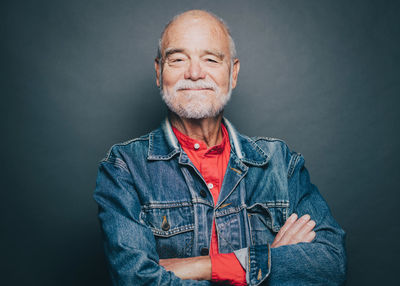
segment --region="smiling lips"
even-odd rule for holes
[[[179,91],[185,91],[187,90],[192,91],[196,91],[211,90],[215,90],[212,88],[181,88],[183,89],[179,89]]]

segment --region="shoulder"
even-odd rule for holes
[[[105,156],[100,162],[107,162],[114,163],[119,160],[123,160],[127,157],[137,156],[138,154],[142,154],[147,155],[148,146],[150,137],[152,132],[142,136],[125,141],[114,144],[110,147]]]
[[[257,136],[253,137],[247,137],[259,147],[268,157],[270,164],[276,164],[283,165],[287,171],[288,178],[292,175],[295,169],[299,164],[304,162],[303,156],[299,153],[290,149],[288,145],[284,140],[276,138],[270,137],[266,137]]]

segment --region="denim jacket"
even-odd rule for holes
[[[210,281],[181,280],[157,264],[161,258],[180,258],[207,255],[210,245],[213,219],[215,221],[218,238],[218,248],[221,253],[235,253],[246,272],[248,285],[341,285],[345,279],[346,269],[346,257],[344,245],[345,234],[333,217],[326,203],[310,180],[302,155],[290,151],[285,143],[277,139],[257,137],[252,138],[239,134],[227,119],[223,119],[229,134],[231,149],[230,159],[221,189],[217,205],[215,205],[206,183],[180,146],[167,118],[159,129],[139,138],[113,146],[100,164],[94,197],[99,206],[99,215],[104,241],[106,255],[113,283],[117,285],[213,285]],[[292,213],[302,216],[308,213],[316,223],[315,229],[316,237],[311,243],[301,243],[273,248],[269,247],[277,233]]]

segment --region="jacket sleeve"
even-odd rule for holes
[[[99,212],[98,215],[100,221],[103,237],[105,252],[110,272],[113,285],[212,285],[209,281],[182,280],[159,265],[159,257],[156,251],[154,236],[149,228],[140,222],[140,205],[138,196],[135,190],[131,174],[128,170],[123,160],[109,156],[106,161],[101,162],[99,169],[94,197],[98,205]]]
[[[268,245],[260,245],[252,246],[247,249],[240,250],[235,253],[240,261],[246,264],[248,285],[305,285],[342,285],[345,279],[346,271],[345,233],[331,215],[329,208],[317,189],[315,185],[311,184],[309,174],[304,165],[304,159],[300,154],[293,153],[290,158],[291,166],[288,172],[288,183],[290,206],[288,217],[291,213],[297,213],[299,217],[308,213],[316,223],[314,230],[317,236],[311,243],[301,243],[272,248]]]

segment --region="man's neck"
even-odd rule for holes
[[[208,147],[212,147],[221,143],[223,138],[221,126],[222,117],[222,113],[215,117],[210,118],[198,119],[189,119],[180,117],[173,112],[169,112],[169,118],[171,125],[177,129],[182,133],[188,136],[193,139],[198,140],[205,142]]]

